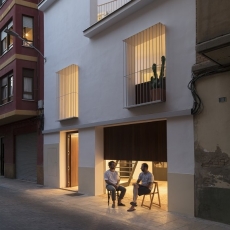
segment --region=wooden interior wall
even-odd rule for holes
[[[113,159],[120,160],[126,160],[149,161],[156,161],[167,162],[167,140],[166,121],[158,121],[154,122],[151,122],[135,124],[119,126],[110,127],[104,128],[104,159],[107,160]]]

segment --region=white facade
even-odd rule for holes
[[[83,31],[90,27],[96,19],[97,0],[66,0],[53,1],[53,4],[46,8],[47,0],[39,7],[44,11],[45,21],[45,56],[48,60],[45,64],[45,96],[44,103],[45,117],[44,140],[44,184],[56,187],[66,187],[66,161],[65,156],[66,132],[79,131],[79,160],[78,164],[79,180],[79,192],[91,195],[96,195],[104,193],[103,174],[104,170],[103,147],[103,126],[119,124],[167,119],[167,145],[168,167],[168,211],[174,211],[194,216],[194,151],[193,118],[190,112],[192,105],[192,97],[187,85],[191,77],[191,68],[195,61],[195,43],[196,39],[195,16],[196,0],[151,0],[147,5],[128,15],[121,20],[114,24],[110,22],[97,22],[101,23],[111,23],[108,28],[90,38],[85,37]],[[166,101],[162,103],[157,103],[129,109],[125,108],[123,102],[124,97],[123,76],[123,40],[124,40],[160,22],[166,27],[166,59],[167,65],[166,74],[167,78]],[[57,72],[73,64],[77,65],[79,70],[79,114],[77,119],[71,119],[63,121],[58,121],[57,82]]]

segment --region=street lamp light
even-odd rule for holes
[[[12,30],[6,29],[5,28],[4,32],[12,36],[16,37],[20,39],[30,46],[30,47],[34,49],[44,58],[44,62],[46,62],[46,59],[42,53],[35,47],[26,40],[27,39],[22,38],[19,34]]]

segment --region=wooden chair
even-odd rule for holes
[[[143,195],[143,197],[142,201],[141,206],[147,207],[151,210],[152,205],[156,205],[160,207],[161,207],[160,197],[159,195],[159,191],[158,182],[153,182],[153,188],[152,190],[149,194]],[[149,206],[144,204],[145,197],[146,195],[150,195],[150,204]],[[158,195],[158,203],[154,203],[153,201],[155,193],[156,194]]]
[[[107,190],[108,198],[108,205],[109,207],[110,198],[112,195],[112,191],[110,191],[106,189]],[[120,191],[116,191],[117,200],[118,200],[120,195],[119,192]]]

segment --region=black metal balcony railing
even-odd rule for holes
[[[126,107],[130,107],[137,106],[142,104],[155,103],[162,102],[166,100],[166,78],[165,76],[161,78],[154,79],[154,81],[151,81],[151,76],[152,78],[153,73],[151,73],[152,68],[149,68],[129,75],[128,76],[124,76],[124,89],[125,93],[124,97],[124,106]],[[159,70],[160,66],[158,66]]]
[[[100,5],[98,5],[98,21],[102,19],[110,14],[127,3],[133,0],[114,0]]]

